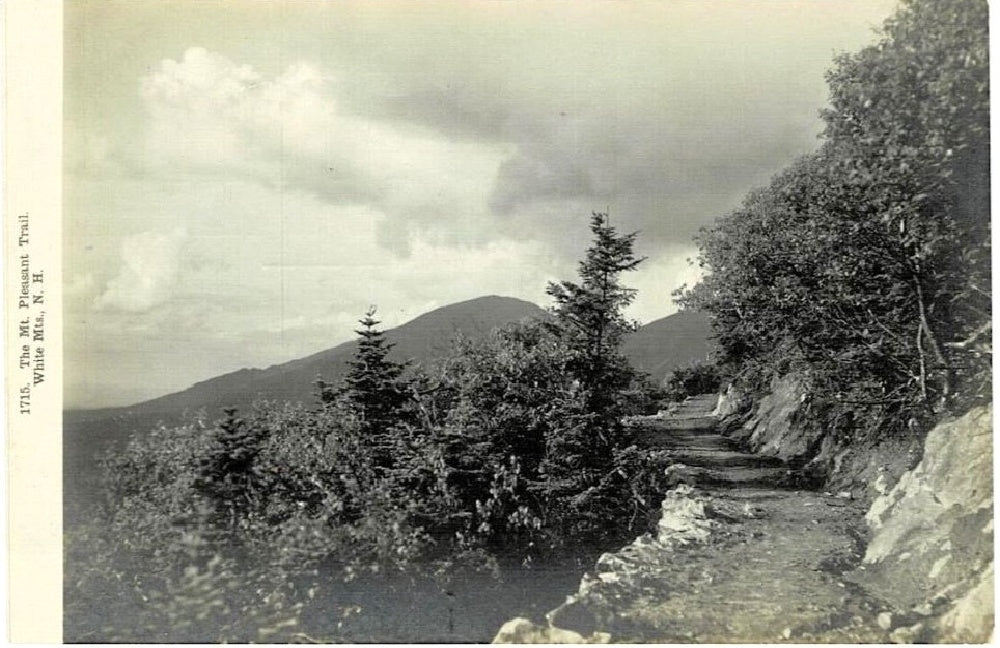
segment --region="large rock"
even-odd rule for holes
[[[815,455],[822,437],[822,431],[813,426],[803,424],[804,416],[808,410],[809,389],[807,376],[794,373],[775,379],[772,383],[770,393],[760,400],[754,414],[744,427],[749,434],[747,442],[751,449],[762,454],[774,456],[791,463],[801,463]]]
[[[735,418],[742,421],[734,430],[724,423],[723,428],[728,430],[729,435],[752,451],[771,456],[793,463],[802,464],[814,456],[822,437],[822,431],[808,424],[809,380],[807,374],[793,373],[773,379],[768,393],[757,401],[748,417],[740,414],[745,408],[737,404],[745,401],[745,396],[735,393],[730,387],[718,410],[723,417]]]
[[[928,624],[930,641],[984,641],[990,637],[993,625],[993,501],[992,478],[992,406],[976,408],[959,419],[937,425],[927,436],[922,460],[914,469],[904,474],[894,488],[874,501],[867,515],[867,521],[873,533],[867,548],[862,567],[854,574],[858,583],[900,611],[902,619],[924,614],[939,621]]]

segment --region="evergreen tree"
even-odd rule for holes
[[[621,482],[616,456],[629,444],[621,418],[625,411],[626,392],[637,376],[619,349],[625,335],[635,330],[635,324],[625,317],[623,310],[634,298],[635,292],[620,283],[620,273],[634,270],[643,259],[636,257],[632,249],[636,234],[619,235],[609,223],[607,215],[594,213],[591,222],[593,241],[579,267],[581,283],[566,281],[550,284],[547,291],[554,300],[552,328],[562,340],[568,355],[566,366],[574,384],[560,401],[559,415],[547,433],[545,458],[540,468],[544,481],[539,492],[545,501],[559,505],[549,511],[549,516],[562,519],[558,524],[576,533],[604,532],[602,517],[624,503],[627,495]]]
[[[391,450],[394,444],[393,429],[402,419],[402,411],[407,399],[407,393],[402,376],[407,364],[390,360],[388,355],[394,345],[385,340],[383,331],[377,328],[380,323],[375,317],[376,308],[371,307],[359,322],[363,328],[355,332],[359,335],[357,349],[352,359],[348,363],[350,368],[344,379],[343,395],[349,410],[356,416],[360,426],[363,444],[373,450],[376,466],[385,467],[391,465]]]
[[[633,249],[636,233],[621,235],[610,225],[607,214],[595,213],[590,220],[594,241],[579,265],[580,283],[566,281],[549,284],[547,292],[554,300],[555,325],[569,345],[574,358],[570,366],[585,398],[585,408],[606,424],[617,418],[615,406],[620,400],[620,392],[629,386],[634,376],[620,350],[624,336],[637,328],[622,312],[634,299],[636,291],[621,285],[620,273],[634,270],[644,259],[635,256]]]
[[[232,529],[243,523],[252,506],[255,461],[261,450],[263,434],[249,427],[243,419],[236,416],[237,408],[225,408],[226,418],[214,429],[215,447],[202,461],[199,477],[195,483],[196,489],[209,498],[215,510],[216,521]]]

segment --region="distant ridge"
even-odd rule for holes
[[[343,376],[357,344],[352,340],[308,356],[262,369],[243,369],[196,383],[189,389],[119,409],[167,415],[204,407],[217,410],[229,406],[246,406],[260,398],[283,401],[309,401],[318,374],[329,382],[335,382]],[[398,360],[412,359],[417,362],[424,362],[445,352],[453,336],[459,332],[470,337],[485,335],[496,327],[544,314],[544,310],[529,302],[508,297],[488,296],[448,305],[425,314],[386,332],[386,339],[395,344],[391,355]]]
[[[623,350],[635,368],[647,372],[657,385],[675,369],[706,360],[714,347],[711,337],[711,327],[707,316],[699,312],[682,311],[649,323],[643,326],[624,343]]]

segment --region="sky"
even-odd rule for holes
[[[548,281],[573,278],[588,241],[590,213],[607,210],[620,232],[639,231],[635,250],[648,259],[624,282],[640,291],[628,314],[644,323],[677,311],[670,293],[698,280],[694,235],[799,156],[816,149],[827,92],[823,76],[836,54],[869,45],[896,3],[882,0],[756,0],[365,2],[210,0],[71,0],[65,4],[64,251],[65,403],[68,408],[125,405],[186,388],[194,382],[244,367],[264,367],[326,349],[353,337],[357,319],[374,304],[386,329],[450,303],[492,294],[522,298],[545,306]]]

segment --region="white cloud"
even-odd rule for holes
[[[121,268],[119,274],[108,282],[104,291],[95,301],[94,305],[99,310],[115,310],[135,313],[144,312],[170,299],[177,283],[181,267],[181,253],[186,234],[182,229],[169,233],[145,232],[127,237],[121,243]]]
[[[164,60],[157,71],[142,80],[141,94],[150,118],[146,148],[147,161],[161,171],[183,169],[247,178],[279,190],[303,191],[333,205],[362,204],[373,206],[386,215],[387,221],[406,221],[399,226],[390,223],[379,240],[396,249],[408,249],[410,241],[426,228],[428,235],[461,240],[475,236],[473,221],[487,212],[487,199],[493,179],[509,149],[499,144],[450,141],[428,129],[368,119],[344,113],[336,102],[336,80],[309,63],[297,62],[275,78],[267,78],[250,66],[241,65],[201,48],[188,48],[181,61]]]
[[[672,295],[673,291],[684,286],[692,287],[702,276],[702,270],[697,264],[690,261],[697,256],[697,247],[673,247],[658,254],[655,258],[647,258],[635,271],[623,277],[623,283],[638,290],[637,299],[628,310],[628,315],[637,319],[643,324],[676,312],[680,308],[674,303]]]

